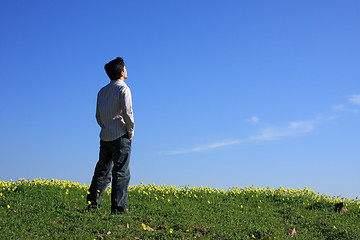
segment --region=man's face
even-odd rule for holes
[[[125,66],[124,67],[124,71],[121,73],[123,78],[126,79],[127,79],[127,70]]]

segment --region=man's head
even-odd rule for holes
[[[105,64],[105,70],[110,80],[115,80],[120,79],[124,80],[127,79],[127,71],[124,62],[123,58],[119,57],[117,57],[117,58]]]

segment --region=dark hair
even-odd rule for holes
[[[122,73],[124,70],[124,66],[125,66],[123,58],[119,57],[117,57],[117,58],[111,61],[106,64],[105,65],[105,70],[107,74],[111,81],[112,80],[120,79],[121,75],[121,71]]]

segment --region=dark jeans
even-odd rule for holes
[[[100,147],[99,160],[96,166],[89,191],[90,192],[87,196],[87,201],[90,201],[93,207],[100,207],[102,195],[106,189],[112,178],[111,208],[116,210],[127,209],[128,187],[130,179],[130,172],[129,165],[131,149],[131,143],[127,134],[113,141],[100,141]]]

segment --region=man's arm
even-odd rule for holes
[[[121,96],[120,97],[122,108],[122,116],[125,122],[128,133],[128,134],[131,141],[134,135],[134,121],[132,105],[132,101],[131,92],[129,88],[127,87],[125,87],[122,92]]]
[[[102,126],[100,115],[99,106],[98,101],[97,99],[96,112],[96,118],[97,122],[100,127]]]

